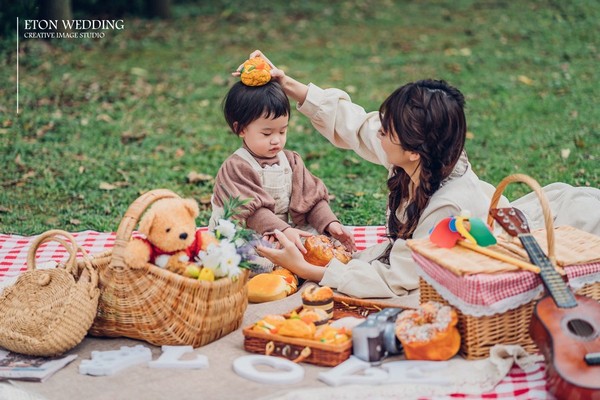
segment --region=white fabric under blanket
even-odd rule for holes
[[[489,358],[481,360],[469,361],[456,357],[444,364],[444,369],[434,368],[428,371],[424,366],[418,383],[386,384],[374,386],[358,385],[353,385],[323,388],[303,389],[291,391],[284,394],[278,394],[264,397],[264,400],[300,400],[309,399],[313,400],[390,399],[399,399],[408,400],[454,393],[472,394],[476,395],[490,391],[504,378],[515,363],[526,371],[530,368],[535,367],[535,363],[543,358],[539,355],[530,355],[519,345],[496,345],[491,349]],[[448,384],[439,384],[440,377],[452,383]]]

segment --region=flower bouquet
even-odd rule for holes
[[[244,269],[252,270],[259,266],[255,263],[258,257],[255,247],[259,245],[267,246],[271,245],[256,232],[250,229],[240,226],[234,218],[238,213],[239,208],[250,201],[250,199],[241,200],[238,196],[224,202],[224,210],[223,217],[218,220],[218,224],[211,230],[207,232],[203,232],[201,236],[202,242],[200,249],[194,260],[195,263],[187,268],[185,275],[199,280],[212,281],[223,278],[228,278],[236,280]]]

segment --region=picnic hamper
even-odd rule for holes
[[[27,258],[27,271],[22,274],[12,286],[6,288],[0,296],[0,346],[14,352],[35,356],[52,356],[59,355],[73,348],[83,340],[94,319],[99,297],[98,276],[85,250],[78,246],[72,235],[67,232],[59,230],[50,230],[38,236],[30,247]],[[57,241],[67,250],[69,257],[67,261],[49,269],[36,269],[36,253],[40,246],[48,241]],[[77,252],[82,253],[82,257],[77,261]]]
[[[247,306],[247,289],[248,271],[244,270],[236,280],[226,278],[211,282],[197,280],[182,276],[148,263],[132,267],[127,265],[124,260],[125,250],[135,228],[144,211],[155,202],[164,198],[180,198],[177,194],[165,189],[158,189],[147,192],[134,201],[127,210],[118,228],[113,250],[97,256],[93,263],[98,268],[99,277],[100,297],[96,317],[89,333],[96,336],[125,337],[139,339],[158,346],[167,345],[188,345],[199,347],[218,339],[238,328],[241,324],[244,312]]]
[[[479,359],[489,357],[489,350],[496,344],[519,344],[530,354],[539,351],[529,335],[529,326],[534,306],[543,293],[542,281],[535,273],[524,271],[515,271],[516,267],[471,251],[459,248],[447,249],[435,248],[427,238],[408,241],[408,245],[413,251],[413,256],[421,268],[420,275],[420,302],[435,301],[454,306],[457,310],[459,319],[458,328],[462,337],[461,342],[460,354],[468,359]],[[546,228],[532,232],[542,249],[547,249],[547,255],[561,274],[567,279],[566,269],[586,268],[590,265],[597,269],[598,255],[600,247],[600,237],[569,227],[554,228],[553,221],[548,202],[539,184],[529,176],[518,174],[505,177],[499,184],[491,200],[490,210],[496,208],[503,191],[508,184],[515,182],[525,183],[533,189],[541,205]],[[493,288],[504,286],[503,290],[509,293],[512,285],[518,283],[528,287],[528,291],[514,297],[517,301],[504,301],[502,311],[496,313],[478,312],[478,305],[466,305],[446,287],[453,285],[452,281],[468,286],[470,276],[458,277],[448,271],[459,265],[470,265],[479,266],[484,264],[497,268],[499,273],[495,279]],[[501,235],[498,239],[497,250],[528,262],[528,256],[517,238],[506,238]],[[583,286],[574,292],[600,301],[600,281]],[[565,252],[576,255],[580,265],[571,265],[563,260]],[[447,278],[443,281],[432,278],[429,272],[434,270],[439,271]],[[487,222],[489,226],[493,226],[493,219],[490,215]],[[558,246],[555,239],[559,239],[561,254],[556,251]],[[473,279],[476,284],[484,283],[488,281]],[[477,300],[486,297],[484,292]],[[476,274],[485,276],[489,274]]]

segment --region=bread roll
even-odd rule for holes
[[[330,238],[324,235],[315,235],[307,238],[304,243],[307,252],[304,256],[305,260],[313,265],[326,266],[334,257],[344,263],[350,262],[351,254],[342,246],[336,246]]]
[[[302,293],[302,297],[303,309],[308,310],[312,310],[319,309],[325,311],[330,320],[333,316],[334,307],[333,290],[329,287],[325,286],[321,287],[314,285],[306,288]]]
[[[422,304],[418,309],[402,311],[397,318],[395,332],[403,347],[406,359],[411,360],[421,360],[442,361],[450,359],[458,352],[460,345],[460,335],[457,327],[458,317],[456,311],[449,306],[436,302],[430,301]]]
[[[248,281],[248,300],[252,303],[259,303],[283,299],[291,293],[293,289],[284,276],[279,274],[269,273],[264,273],[255,276]]]
[[[290,318],[292,319],[287,319],[280,325],[277,334],[284,336],[295,337],[299,338],[312,339],[316,331],[316,327],[314,323],[310,322],[306,322],[298,318]]]

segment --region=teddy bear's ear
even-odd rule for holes
[[[141,219],[139,225],[139,232],[143,234],[148,237],[150,234],[150,230],[155,216],[155,212],[151,209],[147,211],[146,212]]]
[[[189,198],[191,199],[183,199],[184,205],[186,209],[194,219],[198,217],[199,213],[199,208],[198,204],[196,200]]]

